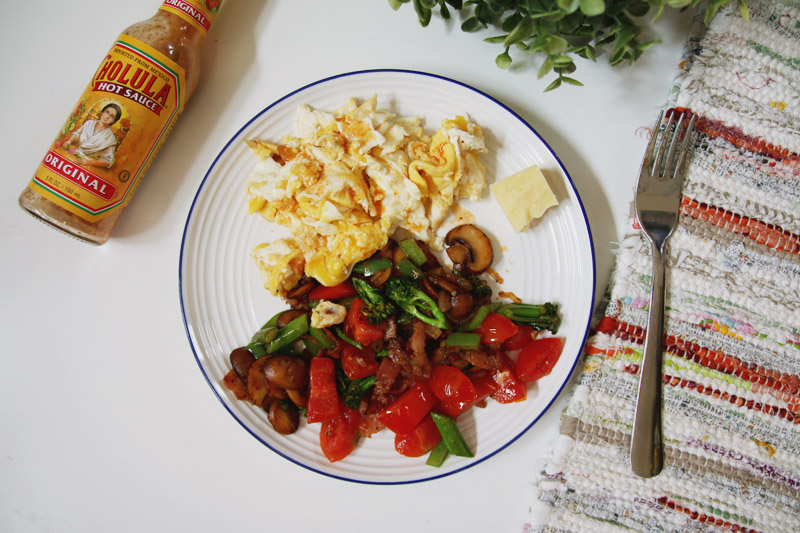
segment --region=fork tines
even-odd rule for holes
[[[663,178],[674,179],[682,166],[696,119],[696,115],[688,111],[683,111],[675,121],[677,110],[673,108],[666,112],[662,111],[659,115],[652,135],[646,151],[647,157],[644,165],[652,176]],[[663,123],[665,114],[667,115],[667,122]],[[688,126],[682,127],[688,122]],[[680,149],[677,148],[680,141]],[[675,162],[676,153],[678,158]]]

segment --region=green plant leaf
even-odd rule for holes
[[[531,19],[542,20],[549,22],[557,21],[561,19],[563,15],[561,11],[555,10],[556,11],[551,11],[532,13],[530,16]]]
[[[655,40],[647,41],[645,42],[637,43],[637,49],[641,51],[643,51],[648,49],[662,42],[659,38]]]
[[[541,66],[538,72],[537,77],[539,79],[543,78],[548,73],[553,70],[554,65],[548,56],[544,61]]]
[[[580,9],[586,16],[591,17],[596,16],[602,14],[605,10],[605,4],[604,0],[580,0]]]
[[[551,54],[556,54],[561,52],[567,49],[568,45],[567,41],[561,37],[556,35],[551,35],[548,40],[546,47],[546,51]]]
[[[738,7],[741,15],[744,21],[746,21],[746,22],[750,20],[750,15],[749,8],[745,1],[746,0],[738,0]]]
[[[620,51],[620,50],[625,48],[628,44],[635,36],[634,31],[630,28],[625,28],[617,35],[617,39],[614,47],[612,51],[612,57]]]
[[[503,53],[497,56],[495,60],[497,66],[502,69],[507,69],[511,67],[512,59],[508,52],[507,48]]]
[[[562,80],[562,78],[558,78],[555,80],[546,87],[543,92],[548,92],[557,88],[561,86]]]
[[[467,18],[461,25],[461,30],[465,32],[474,32],[484,28],[486,26],[480,22],[475,16]]]
[[[548,84],[545,93],[564,84],[583,85],[568,75],[576,70],[575,56],[595,61],[602,51],[611,67],[626,62],[633,65],[645,51],[661,41],[657,40],[639,41],[644,32],[668,9],[684,10],[701,5],[702,0],[453,0],[388,0],[391,8],[397,11],[403,4],[412,3],[422,26],[429,25],[434,9],[439,6],[438,16],[447,21],[453,15],[452,9],[460,11],[461,31],[474,32],[490,27],[500,30],[483,41],[495,45],[502,45],[505,50],[495,58],[496,65],[504,70],[510,68],[512,60],[509,51],[511,46],[527,54],[541,54],[544,58],[537,75],[539,79],[553,71],[558,77]],[[704,22],[709,23],[722,7],[730,5],[733,0],[705,0]],[[749,8],[746,0],[735,0],[743,20],[749,20]],[[646,21],[640,20],[652,12],[652,18]]]
[[[573,78],[565,76],[561,76],[561,80],[565,83],[576,86],[583,86],[584,84],[577,80]]]
[[[494,14],[487,4],[481,3],[476,7],[475,12],[475,16],[479,21],[485,25],[488,25],[492,23],[494,18]]]
[[[569,14],[573,13],[579,9],[580,5],[580,0],[557,0],[557,4],[560,9],[565,13]]]
[[[625,58],[627,50],[625,48],[621,48],[614,53],[609,57],[609,64],[614,66],[622,62]]]
[[[533,29],[534,23],[531,19],[526,17],[526,18],[521,19],[514,29],[509,33],[503,44],[507,49],[511,45],[523,40],[529,37]]]
[[[484,41],[485,42],[494,44],[503,43],[507,37],[507,35],[498,35],[500,36],[489,37],[485,38]]]
[[[426,27],[430,23],[431,17],[431,10],[423,5],[421,0],[413,0],[414,5],[416,13],[417,13],[419,22],[422,27]]]
[[[611,35],[607,37],[596,42],[596,45],[598,48],[610,43],[614,41],[615,37],[614,35]]]
[[[553,70],[560,74],[570,74],[574,72],[577,68],[573,61],[568,63],[556,64]]]
[[[562,54],[558,54],[550,56],[550,58],[555,66],[562,66],[567,65],[573,63],[572,57]]]
[[[504,32],[509,33],[517,26],[522,19],[522,15],[518,12],[514,12],[513,14],[507,17],[503,20],[501,24],[501,28]]]
[[[649,11],[651,7],[650,4],[644,1],[638,1],[633,3],[626,8],[626,11],[635,17],[642,17],[646,15]]]
[[[527,54],[531,54],[536,52],[535,51],[534,49],[533,51],[530,45],[522,41],[515,43],[515,47],[519,50]]]
[[[651,20],[651,23],[655,23],[662,15],[664,11],[665,5],[663,4],[659,4],[661,5],[658,5],[657,9]]]
[[[588,45],[592,42],[592,37],[585,35],[566,35],[564,37],[570,47],[571,48],[576,50]]]

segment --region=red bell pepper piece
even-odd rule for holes
[[[378,340],[383,339],[386,330],[387,324],[385,323],[372,324],[362,312],[364,301],[356,296],[351,304],[345,319],[344,328],[344,332],[351,338],[357,342],[365,346],[370,343]]]
[[[443,413],[455,419],[461,414],[487,398],[493,393],[499,389],[499,387],[491,375],[482,375],[469,378],[476,391],[476,395],[473,400],[466,402],[444,400],[440,400],[433,410]]]
[[[478,396],[475,387],[469,379],[462,371],[455,367],[447,365],[438,365],[433,368],[428,384],[432,392],[439,400],[461,402],[471,402]]]
[[[426,381],[422,381],[415,384],[402,395],[379,413],[378,418],[383,424],[395,433],[408,433],[416,427],[437,402]]]
[[[419,457],[424,455],[434,448],[442,438],[438,428],[429,413],[423,419],[411,432],[402,434],[399,433],[395,435],[395,449],[401,454],[408,457]]]
[[[345,342],[342,349],[341,360],[342,367],[348,378],[352,380],[377,374],[379,366],[372,349],[366,346],[362,349]]]
[[[510,403],[519,402],[525,400],[527,396],[527,384],[516,376],[513,363],[504,352],[498,352],[499,367],[492,377],[500,388],[490,396],[499,403]]]
[[[339,406],[339,414],[334,418],[323,422],[320,431],[320,446],[327,459],[331,462],[335,462],[345,458],[354,450],[360,437],[360,432],[359,428],[362,421],[359,411],[349,408],[342,402]]]
[[[320,285],[311,290],[308,294],[309,300],[335,300],[356,295],[357,293],[352,281],[348,280],[338,285],[327,287],[329,286]]]
[[[497,313],[489,313],[486,317],[476,329],[475,332],[481,334],[481,340],[484,344],[493,343],[500,343],[513,336],[518,332],[518,326],[507,317]]]
[[[498,390],[499,387],[491,375],[482,375],[471,378],[471,380],[476,389],[477,397],[474,404],[476,404],[490,396],[493,393]]]
[[[309,390],[307,408],[307,423],[321,422],[335,418],[339,413],[339,400],[336,386],[335,369],[334,361],[330,358],[319,356],[311,359],[309,366]]]
[[[527,382],[537,380],[549,374],[561,355],[563,347],[563,339],[555,337],[546,337],[534,340],[522,348],[518,356],[516,366],[517,376],[522,380]]]
[[[531,326],[523,324],[517,324],[518,332],[514,335],[505,340],[502,344],[502,348],[507,351],[519,350],[532,341],[534,330]]]

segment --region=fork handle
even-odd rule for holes
[[[665,280],[666,259],[663,249],[652,243],[653,254],[652,259],[652,280],[651,297],[648,324],[645,340],[644,353],[640,372],[638,396],[631,443],[631,467],[638,476],[648,478],[657,475],[663,467],[662,416],[662,357],[664,324]]]

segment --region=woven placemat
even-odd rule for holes
[[[638,478],[631,472],[629,447],[649,300],[650,247],[632,220],[620,247],[607,302],[586,345],[583,368],[563,417],[561,431],[550,458],[539,476],[525,531],[727,531],[800,532],[800,4],[790,1],[748,1],[750,21],[744,21],[735,5],[720,11],[705,32],[690,40],[668,107],[685,108],[698,116],[698,141],[686,167],[680,223],[670,242],[667,278],[666,335],[664,353],[664,411],[665,465],[662,473],[651,479]]]

